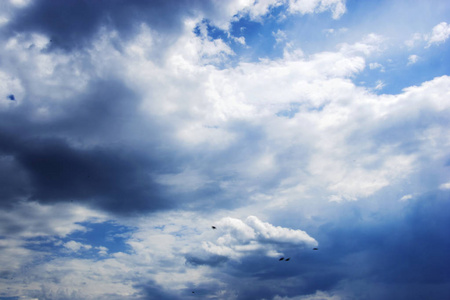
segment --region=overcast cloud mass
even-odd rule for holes
[[[416,1],[298,0],[168,0],[164,1],[86,0],[4,0],[0,4],[0,300],[228,299],[305,300],[450,299],[450,2],[441,0]]]

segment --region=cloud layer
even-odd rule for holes
[[[0,246],[0,299],[186,299],[197,297],[208,299],[449,299],[449,220],[450,80],[448,66],[448,25],[441,12],[450,12],[450,6],[440,3],[439,10],[404,29],[402,20],[422,9],[380,0],[377,6],[341,1],[147,1],[63,1],[15,1],[6,2],[0,16]],[[389,31],[383,30],[383,20],[391,20]]]

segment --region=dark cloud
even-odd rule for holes
[[[181,29],[184,17],[195,14],[201,10],[207,11],[212,9],[212,4],[208,1],[197,0],[191,1],[160,0],[144,1],[130,1],[120,0],[106,1],[102,0],[98,1],[77,0],[57,1],[40,0],[31,2],[28,6],[17,11],[13,20],[9,25],[9,31],[13,33],[18,32],[42,32],[51,38],[51,48],[59,48],[68,50],[81,48],[89,44],[96,33],[104,26],[112,30],[117,30],[122,37],[126,39],[132,36],[139,25],[145,23],[167,37]]]
[[[155,163],[137,153],[123,149],[97,147],[89,149],[78,149],[59,139],[41,138],[35,138],[19,142],[9,139],[3,143],[16,145],[8,152],[27,174],[30,182],[29,190],[31,198],[46,204],[61,201],[77,201],[86,202],[113,212],[147,211],[170,206],[170,201],[164,197],[161,187],[152,181],[149,174],[158,168]]]
[[[194,266],[205,265],[213,266],[217,266],[224,263],[228,261],[228,257],[224,256],[216,255],[214,255],[206,257],[198,257],[191,255],[186,255],[185,260],[186,258],[186,264]]]
[[[450,285],[450,272],[447,267],[450,263],[450,259],[447,254],[450,250],[450,239],[448,235],[448,229],[450,225],[450,205],[448,193],[437,192],[427,194],[404,207],[402,212],[394,216],[387,212],[383,214],[373,215],[369,221],[362,211],[361,204],[346,204],[346,217],[335,223],[331,222],[323,226],[317,236],[321,246],[319,251],[301,256],[303,273],[303,278],[312,278],[319,276],[318,280],[311,281],[315,289],[322,290],[337,289],[348,299],[423,299],[424,295],[431,299],[447,299],[450,295],[449,291],[442,288]],[[381,295],[374,291],[378,289],[382,291]],[[349,211],[348,206],[354,206]]]
[[[95,81],[84,94],[61,104],[56,103],[50,107],[53,117],[45,122],[37,122],[30,116],[35,108],[32,103],[25,103],[21,109],[2,112],[0,124],[0,164],[7,173],[2,172],[0,187],[2,205],[10,204],[18,198],[25,197],[45,203],[51,203],[61,201],[80,201],[117,213],[125,213],[166,208],[172,205],[168,197],[164,197],[163,188],[152,180],[151,175],[159,172],[172,163],[168,160],[160,161],[158,155],[147,148],[145,150],[134,144],[120,142],[127,138],[127,127],[136,111],[137,99],[124,85],[114,81],[102,82]],[[92,143],[96,146],[87,146]]]
[[[153,281],[150,281],[145,283],[135,285],[134,288],[141,290],[141,292],[138,299],[145,300],[168,300],[172,299],[175,300],[180,299],[185,299],[192,296],[190,291],[185,290],[185,295],[178,295],[173,292],[165,290],[164,288]]]

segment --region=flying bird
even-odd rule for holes
[[[15,96],[12,94],[11,94],[7,96],[8,99],[12,101],[15,101]]]
[[[288,258],[284,261],[289,261],[291,259],[289,258]]]
[[[284,260],[284,257],[282,257],[278,260],[280,261]]]
[[[313,248],[313,250],[318,250],[318,248]]]
[[[216,229],[216,227],[214,226],[212,226],[212,229]]]

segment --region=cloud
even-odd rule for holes
[[[335,295],[329,295],[328,293],[320,291],[318,291],[315,293],[310,295],[306,295],[295,297],[285,297],[276,296],[272,299],[274,300],[338,300],[343,299],[339,296]]]
[[[370,62],[369,67],[371,70],[376,69],[380,69],[380,72],[384,72],[385,70],[383,66],[384,65],[382,65],[379,63],[374,62],[376,63],[371,63]]]
[[[428,42],[428,47],[432,45],[433,44],[438,44],[442,43],[446,41],[450,35],[450,25],[445,22],[440,23],[434,27],[433,27],[431,35],[426,37],[426,38]]]
[[[192,31],[197,23],[187,23],[184,34],[169,50],[164,65],[157,64],[151,50],[155,33],[144,26],[117,52],[115,39],[99,39],[87,52],[54,54],[43,51],[29,51],[26,46],[38,41],[19,38],[12,51],[6,53],[12,61],[22,54],[32,63],[20,65],[31,72],[12,76],[19,86],[32,79],[29,74],[40,74],[34,81],[40,84],[26,85],[26,97],[18,94],[18,106],[4,109],[2,129],[4,136],[1,150],[10,159],[3,164],[15,171],[5,195],[35,199],[45,204],[72,200],[119,214],[127,214],[180,207],[187,203],[189,207],[211,207],[211,196],[215,199],[214,205],[238,206],[249,185],[263,194],[294,178],[320,186],[334,199],[356,199],[369,196],[410,173],[415,161],[414,154],[396,154],[393,140],[373,155],[368,151],[355,169],[350,156],[360,152],[356,148],[369,149],[382,134],[406,122],[401,106],[415,117],[419,106],[434,115],[447,108],[440,97],[428,102],[423,101],[425,93],[445,95],[445,84],[389,97],[373,95],[353,84],[351,79],[366,68],[365,57],[377,52],[382,36],[369,35],[359,42],[341,45],[336,52],[321,52],[307,56],[287,56],[278,60],[241,63],[231,68],[222,69],[207,65],[216,59],[221,60],[222,46],[210,38],[196,36]],[[298,110],[287,120],[276,115],[292,106]],[[363,133],[365,137],[350,147],[346,140]],[[66,69],[83,71],[71,81]],[[51,62],[49,70],[36,62]],[[358,113],[366,114],[363,118],[350,119]],[[430,82],[445,82],[447,78],[443,77]],[[403,105],[415,97],[414,105]],[[294,142],[300,135],[304,143]],[[302,170],[306,170],[313,176],[308,178]],[[24,191],[10,188],[21,185]],[[280,146],[261,146],[272,143]],[[366,109],[359,110],[363,102]],[[192,157],[204,157],[196,161]]]
[[[4,209],[0,211],[1,220],[0,223],[0,235],[8,237],[25,238],[48,237],[58,236],[59,237],[64,237],[75,231],[83,231],[87,229],[78,223],[85,222],[98,222],[104,220],[105,215],[97,211],[90,210],[85,207],[71,204],[62,204],[50,205],[40,204],[36,202],[27,202],[23,201],[16,204],[12,204],[10,208]]]
[[[406,45],[411,48],[415,46],[416,44],[421,42],[423,39],[424,38],[422,34],[418,33],[414,33],[410,39],[406,41],[405,42]]]
[[[385,85],[383,81],[379,80],[376,82],[376,87],[375,85],[374,90],[379,90],[383,89],[383,88]]]
[[[277,32],[272,32],[272,36],[273,35],[275,39],[277,44],[284,42],[287,38],[286,33],[283,31],[278,29]]]
[[[159,3],[137,3],[130,5],[123,1],[116,1],[106,7],[99,3],[95,3],[72,1],[66,1],[57,5],[50,5],[45,1],[35,1],[21,9],[16,11],[13,20],[8,23],[9,31],[22,32],[32,31],[44,34],[52,40],[50,48],[77,49],[86,46],[102,27],[106,25],[113,30],[117,30],[123,37],[132,34],[136,27],[143,23],[148,23],[151,27],[167,34],[176,33],[182,26],[183,18],[199,9],[207,9],[207,5],[192,6],[187,3],[179,2],[175,5],[166,1]],[[79,16],[82,12],[83,16],[83,22],[79,22]]]
[[[43,0],[20,6],[9,5],[2,15],[7,19],[0,28],[3,46],[0,50],[0,234],[1,257],[0,288],[3,297],[23,297],[45,299],[187,299],[194,290],[199,297],[221,299],[381,299],[448,298],[448,276],[442,266],[448,265],[448,196],[449,94],[450,78],[427,63],[429,57],[418,51],[425,67],[437,72],[416,74],[406,67],[404,48],[391,49],[392,36],[352,24],[361,12],[353,10],[351,19],[330,20],[328,15],[303,16],[328,11],[337,19],[346,11],[345,1],[173,1],[130,4],[119,0],[105,7],[103,2],[67,1],[51,7]],[[321,40],[328,21],[344,23],[348,30]],[[432,44],[445,42],[444,30],[438,30]],[[299,29],[297,42],[287,28],[291,26]],[[404,77],[412,78],[413,87],[398,81]],[[388,26],[394,35],[400,34],[395,22]],[[390,86],[400,86],[398,93],[390,93]],[[281,255],[292,258],[289,262],[277,260]],[[79,11],[86,15],[85,22],[80,22]],[[320,251],[311,251],[320,242]]]
[[[346,11],[345,1],[339,0],[328,0],[326,1],[318,0],[302,1],[296,0],[289,0],[289,10],[293,13],[298,12],[302,14],[305,14],[317,12],[322,12],[327,10],[331,10],[332,12],[333,19],[339,19]]]
[[[400,201],[405,201],[409,200],[413,198],[413,195],[407,194],[409,195],[405,195],[400,198]]]
[[[446,190],[450,189],[450,182],[446,182],[448,183],[444,183],[439,186],[440,189],[442,190]]]
[[[14,9],[12,18],[6,24],[7,30],[11,36],[16,32],[33,32],[43,34],[52,42],[47,46],[51,49],[63,49],[69,51],[82,48],[89,45],[98,33],[102,31],[105,27],[118,33],[121,38],[126,40],[133,37],[136,29],[143,24],[162,34],[157,44],[164,48],[175,40],[182,31],[184,22],[188,20],[196,20],[207,19],[212,20],[217,27],[224,29],[228,29],[234,16],[244,15],[248,14],[252,20],[258,20],[269,12],[271,8],[282,5],[285,1],[275,0],[255,1],[235,1],[218,2],[198,1],[194,3],[187,1],[166,1],[159,3],[135,3],[131,5],[125,1],[120,0],[106,6],[101,2],[96,3],[72,1],[66,1],[57,5],[50,5],[45,1],[35,1],[23,6],[18,6]],[[345,3],[340,0],[332,1],[314,1],[306,5],[299,1],[289,1],[290,12],[310,13],[331,10],[335,19],[339,18],[345,11]],[[83,22],[79,22],[79,16],[83,13]]]
[[[85,244],[74,241],[70,241],[65,243],[64,242],[63,246],[71,251],[75,252],[79,252],[81,250],[88,250],[92,248],[92,246],[90,245]]]
[[[237,219],[228,217],[221,220],[217,223],[218,230],[221,236],[214,242],[205,242],[202,246],[205,251],[214,255],[236,259],[242,256],[249,255],[256,253],[261,252],[268,256],[283,255],[279,252],[288,246],[311,247],[318,245],[317,241],[305,232],[300,230],[294,230],[277,226],[274,226],[269,223],[263,222],[254,216],[250,216],[244,221]]]
[[[431,33],[423,34],[418,33],[414,33],[411,39],[408,40],[404,43],[410,48],[423,41],[427,42],[425,48],[429,48],[433,45],[438,45],[443,43],[447,40],[450,35],[450,25],[445,22],[441,22],[432,28]]]
[[[410,65],[414,64],[419,60],[419,56],[417,55],[410,55],[408,58],[408,65]]]

